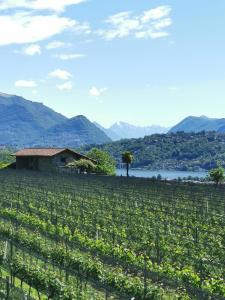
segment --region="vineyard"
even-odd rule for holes
[[[51,175],[33,172],[0,171],[0,299],[17,300],[38,300],[57,299],[72,300],[131,299],[135,300],[148,299],[225,299],[225,190],[223,186],[217,188],[212,185],[159,182],[146,179],[66,175]]]

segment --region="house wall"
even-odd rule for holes
[[[57,155],[53,158],[53,165],[56,167],[62,167],[73,161],[75,159],[76,159],[74,155],[70,152],[66,152],[66,151]],[[64,161],[61,159],[65,159],[65,161]]]
[[[28,159],[27,157],[16,157],[16,168],[19,169],[28,169],[29,164]]]
[[[53,158],[51,157],[40,157],[38,158],[39,162],[39,166],[38,170],[43,171],[54,171],[55,169],[53,162]]]

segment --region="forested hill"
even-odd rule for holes
[[[107,151],[116,159],[117,163],[121,163],[121,154],[125,151],[131,151],[134,156],[134,162],[132,167],[138,168],[137,167],[155,170],[163,169],[172,170],[198,170],[203,169],[208,170],[216,166],[219,161],[225,167],[225,134],[223,133],[210,132],[190,133],[178,132],[180,133],[172,133],[159,135],[157,134],[137,139],[127,139],[98,146],[99,148]],[[84,149],[89,151],[90,147],[89,146]]]

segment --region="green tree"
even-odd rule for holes
[[[73,161],[68,164],[67,163],[67,167],[71,168],[75,168],[75,169],[79,170],[79,173],[85,173],[85,172],[89,173],[93,172],[96,168],[96,165],[91,161],[86,159],[81,159],[77,161],[75,160]]]
[[[225,177],[224,170],[222,167],[217,167],[219,168],[212,169],[209,174],[210,178],[215,182],[217,186],[224,181]]]
[[[0,149],[0,163],[1,163],[6,165],[11,163],[15,161],[15,157],[12,156],[13,152],[12,150],[8,149]]]
[[[116,165],[116,164],[114,160],[110,155],[108,152],[100,150],[96,148],[93,148],[86,154],[88,157],[96,161],[96,170],[95,168],[96,173],[107,175],[115,175]]]
[[[122,162],[126,164],[127,176],[128,178],[129,176],[129,167],[133,160],[133,154],[132,156],[131,152],[127,151],[123,153],[122,154]]]

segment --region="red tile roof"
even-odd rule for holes
[[[18,157],[29,156],[49,157],[51,157],[61,153],[65,151],[69,151],[70,152],[75,156],[79,158],[87,159],[93,161],[91,162],[96,162],[96,161],[86,156],[72,150],[67,148],[26,148],[15,153],[14,156]]]
[[[69,151],[74,153],[75,154],[79,155],[79,154],[69,149],[65,148],[28,148],[19,151],[15,153],[15,156],[38,156],[51,157],[56,155],[65,151]]]

